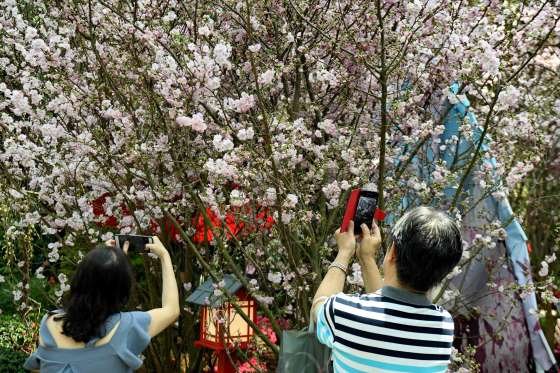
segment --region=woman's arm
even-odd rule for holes
[[[162,307],[148,311],[151,320],[148,332],[151,337],[154,337],[170,325],[178,318],[180,313],[178,289],[170,255],[158,237],[154,237],[154,243],[146,245],[150,252],[158,256],[161,262],[162,268]]]

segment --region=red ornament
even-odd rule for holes
[[[379,222],[384,221],[384,220],[386,216],[386,212],[378,208],[376,208],[374,214],[374,219]]]
[[[99,223],[100,226],[110,228],[114,228],[118,227],[118,222],[115,216],[105,214],[105,210],[104,205],[106,201],[110,196],[110,193],[106,193],[91,202],[93,213],[96,217],[101,217],[106,219]],[[123,216],[130,215],[130,213],[125,205],[122,202],[120,206],[123,214]]]
[[[119,222],[115,216],[106,214],[104,206],[107,199],[111,197],[110,193],[105,193],[90,203],[92,207],[93,213],[95,216],[100,218],[99,226],[106,228],[114,229],[119,227]],[[151,218],[150,225],[151,234],[158,235],[158,228],[161,227],[161,232],[169,237],[170,240],[175,241],[179,238],[179,231],[169,218],[165,217],[159,221]],[[121,203],[120,206],[122,216],[130,216],[132,215],[125,203]]]
[[[256,222],[250,226],[243,221],[236,221],[236,213],[241,212],[250,217],[251,209],[247,206],[243,207],[233,209],[227,212],[224,219],[225,226],[223,226],[222,221],[214,212],[211,208],[206,208],[206,215],[211,226],[207,225],[204,214],[200,213],[193,218],[193,224],[195,228],[195,233],[193,237],[193,242],[198,244],[212,241],[217,230],[224,229],[227,240],[253,232],[258,229],[271,229],[275,222],[272,216],[269,215],[268,209],[261,209],[255,216]]]

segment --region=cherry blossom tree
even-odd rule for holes
[[[345,1],[316,0],[119,2],[110,0],[62,2],[1,0],[0,5],[0,179],[3,208],[10,217],[6,238],[15,245],[4,253],[18,264],[7,280],[22,311],[37,307],[26,290],[31,277],[48,277],[59,299],[68,288],[69,262],[75,262],[90,246],[119,232],[160,233],[170,245],[184,296],[204,278],[221,279],[222,271],[233,273],[258,301],[260,313],[270,319],[270,330],[279,336],[284,318],[299,326],[308,322],[311,298],[333,254],[332,233],[339,224],[347,193],[353,187],[371,183],[379,191],[379,207],[397,216],[403,211],[402,197],[443,208],[459,220],[490,194],[524,196],[523,177],[542,165],[543,154],[558,156],[560,2],[556,0],[516,1]],[[196,309],[185,308],[178,328],[151,344],[145,363],[156,372],[191,363],[189,371],[201,364],[193,342],[196,338]],[[462,137],[472,139],[473,146],[457,164],[450,165],[429,155],[457,148],[459,137],[441,141],[452,106],[467,99],[480,128],[464,119],[458,127]],[[501,239],[500,223],[487,224],[477,241],[467,239],[466,250],[475,254],[493,249],[491,242]],[[148,289],[139,289],[136,303],[145,307],[158,303],[157,272],[144,261]],[[40,255],[47,259],[39,263],[23,238],[35,234],[53,238]],[[255,328],[262,352],[273,360],[278,349],[269,334]],[[474,176],[480,192],[475,196],[467,190]],[[511,284],[511,298],[525,290]],[[489,157],[498,161],[494,168],[483,166]],[[360,287],[359,265],[351,279]],[[441,289],[439,299],[458,296]],[[465,257],[455,275],[471,262]],[[429,175],[417,172],[429,168]]]

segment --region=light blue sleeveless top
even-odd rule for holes
[[[122,373],[132,372],[140,367],[143,362],[139,355],[148,345],[150,341],[148,330],[151,319],[147,312],[123,312],[111,315],[101,327],[100,335],[103,336],[110,332],[116,324],[121,321],[109,342],[100,346],[93,346],[100,338],[95,338],[89,341],[84,348],[73,349],[63,348],[58,348],[55,341],[47,327],[46,322],[49,314],[44,316],[40,325],[40,333],[43,343],[25,362],[24,368],[31,370],[38,370],[42,373],[97,373],[101,372]]]

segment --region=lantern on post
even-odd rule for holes
[[[218,373],[235,373],[236,370],[228,356],[228,350],[234,347],[247,348],[254,332],[252,328],[222,293],[227,293],[230,297],[234,297],[237,305],[252,321],[256,323],[256,303],[239,281],[232,274],[226,274],[219,287],[210,278],[201,285],[187,298],[186,302],[201,306],[200,315],[200,330],[199,339],[195,343],[196,348],[206,348],[214,351],[217,357],[217,363],[214,371]]]

